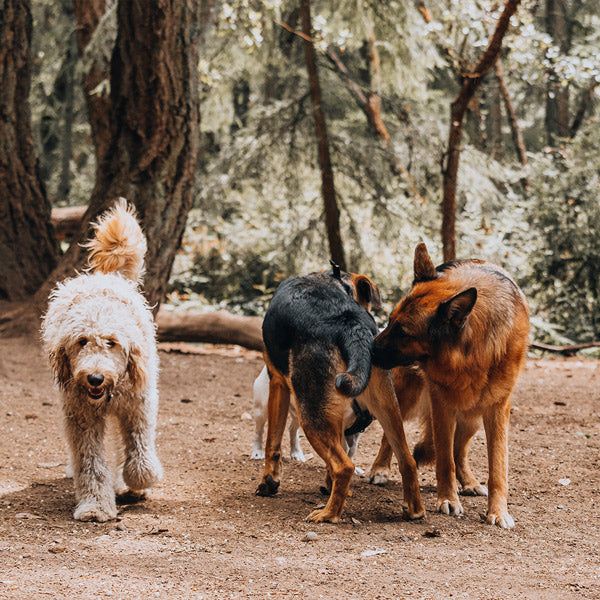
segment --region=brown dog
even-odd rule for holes
[[[418,244],[415,253],[413,287],[392,312],[388,326],[375,340],[373,364],[387,369],[417,364],[422,368],[431,399],[431,422],[435,447],[438,494],[437,509],[442,513],[457,515],[464,512],[458,497],[457,476],[465,489],[478,494],[485,491],[470,470],[467,455],[470,440],[478,429],[482,418],[488,444],[489,488],[487,522],[505,528],[514,528],[514,520],[508,512],[507,503],[508,450],[507,441],[510,410],[510,396],[524,361],[528,344],[529,320],[526,300],[514,281],[499,267],[479,260],[455,261],[435,268],[424,244]],[[426,442],[416,449],[417,458],[420,449],[427,448]]]
[[[341,272],[335,266],[333,271],[288,279],[280,285],[274,296],[263,322],[264,356],[269,373],[268,428],[263,478],[256,492],[260,496],[276,495],[279,487],[281,464],[281,442],[291,399],[307,438],[327,466],[327,487],[331,492],[326,506],[311,513],[307,519],[316,522],[339,522],[346,499],[354,466],[342,444],[343,433],[367,410],[379,420],[399,462],[408,517],[414,519],[424,516],[419,490],[416,464],[410,453],[403,430],[402,417],[389,373],[379,368],[371,368],[372,345],[378,330],[368,309],[380,299],[376,285],[367,276]]]

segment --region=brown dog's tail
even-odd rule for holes
[[[343,394],[349,397],[358,397],[368,385],[371,371],[371,353],[374,334],[362,325],[358,324],[356,326],[345,329],[343,336],[338,342],[343,357],[347,364],[347,371],[338,374],[335,381],[336,388]]]
[[[124,198],[120,198],[113,208],[104,213],[93,226],[95,233],[94,237],[84,245],[89,249],[89,265],[94,272],[107,273],[118,273],[133,281],[140,281],[144,272],[144,258],[147,247],[146,239],[137,220],[135,210]]]

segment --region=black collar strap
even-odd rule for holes
[[[352,425],[344,431],[344,435],[349,436],[361,433],[370,425],[374,418],[367,409],[362,409],[356,399],[353,399],[352,403],[352,407],[356,417],[356,419]]]

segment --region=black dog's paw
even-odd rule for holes
[[[273,479],[271,475],[268,475],[263,482],[260,483],[255,493],[259,496],[273,496],[277,494],[280,482]]]

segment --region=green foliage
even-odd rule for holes
[[[537,303],[539,315],[558,324],[563,335],[584,341],[600,338],[600,202],[598,194],[600,187],[600,139],[598,135],[599,119],[594,119],[575,139],[558,153],[549,153],[539,156],[533,168],[536,172],[535,187],[532,191],[532,226],[541,237],[530,241],[536,246],[531,263],[532,274],[528,286]]]
[[[171,301],[222,306],[254,314],[261,313],[272,289],[286,276],[327,267],[329,256],[324,227],[320,177],[307,77],[296,1],[229,0],[222,2],[202,46],[199,73],[204,154],[198,171],[196,202],[172,279]],[[441,263],[440,230],[441,171],[447,139],[449,107],[458,90],[459,74],[469,72],[485,47],[502,8],[501,1],[427,0],[433,20],[426,25],[414,2],[365,0],[312,1],[313,25],[344,240],[351,268],[371,273],[391,301],[410,285],[413,247],[424,239]],[[600,4],[595,0],[569,2],[569,48],[560,49],[546,31],[543,2],[523,0],[505,40],[503,54],[506,80],[526,143],[530,164],[525,170],[516,161],[508,120],[502,107],[499,148],[492,144],[494,87],[488,79],[465,124],[458,189],[458,244],[460,256],[479,256],[501,264],[516,276],[531,299],[534,325],[549,339],[599,337],[599,205],[597,196],[600,156],[594,107],[600,86],[592,93],[583,127],[573,141],[561,140],[559,148],[546,149],[545,112],[549,72],[570,92],[570,117],[574,116],[583,95],[600,79]],[[59,1],[55,12],[39,1],[34,2],[37,67],[32,104],[37,129],[49,109],[60,122],[61,106],[50,101],[73,22]],[[93,184],[94,161],[81,91],[77,92],[75,117],[76,147],[73,158],[71,203],[85,203]],[[382,117],[393,141],[384,145],[369,125],[357,100],[326,52],[333,48],[364,95],[377,91],[382,101]],[[78,66],[78,77],[94,60],[107,62],[114,40],[114,24],[109,13]],[[372,31],[381,61],[380,86],[375,90],[366,41]],[[397,165],[406,166],[424,202],[415,197]],[[51,198],[56,188],[56,172],[47,180]],[[521,186],[524,175],[530,180],[527,191]]]

